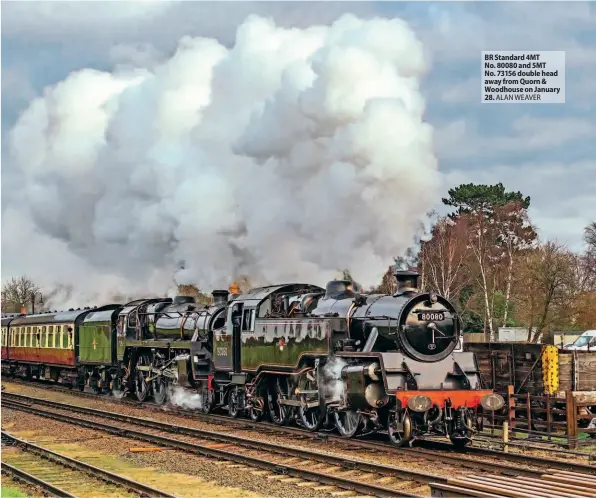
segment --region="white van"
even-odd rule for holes
[[[588,330],[581,334],[581,336],[576,339],[576,341],[569,346],[566,347],[566,349],[583,351],[596,351],[596,330]]]

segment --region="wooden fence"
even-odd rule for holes
[[[568,390],[561,395],[554,396],[547,394],[541,396],[528,393],[516,394],[513,386],[508,386],[506,397],[506,407],[503,415],[492,414],[488,427],[492,429],[503,429],[503,423],[507,421],[507,430],[511,432],[513,436],[520,435],[527,439],[538,438],[561,444],[570,449],[576,449],[580,444],[579,433],[585,433],[589,435],[585,442],[590,443],[596,442],[589,436],[596,434],[596,428],[587,428],[588,423],[596,416],[586,411],[587,407],[596,406],[596,399],[592,396]]]

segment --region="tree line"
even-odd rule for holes
[[[450,189],[442,202],[453,211],[443,217],[431,212],[431,229],[419,237],[417,247],[409,249],[404,256],[395,259],[395,265],[402,268],[417,267],[421,274],[421,290],[433,291],[448,298],[458,309],[466,332],[484,332],[494,341],[499,327],[523,327],[528,329],[528,341],[536,342],[541,336],[556,330],[583,330],[596,327],[596,220],[584,229],[585,251],[575,253],[555,240],[541,241],[528,213],[531,198],[523,196],[521,192],[507,191],[502,184],[486,185],[469,183]],[[45,300],[39,288],[31,279],[23,276],[2,284],[2,312],[19,313],[23,304],[29,312],[42,309]],[[211,304],[211,295],[203,292],[195,285],[179,285],[179,295],[193,295],[199,304]],[[394,293],[397,287],[390,268],[373,292]],[[250,287],[250,281],[245,276],[236,280],[242,292]],[[352,280],[349,270],[342,270],[343,278]]]
[[[583,330],[596,327],[596,221],[587,226],[584,233],[585,251],[576,253],[554,240],[540,241],[537,232],[528,215],[531,197],[524,197],[521,192],[507,192],[501,183],[494,185],[483,185],[470,183],[448,190],[448,197],[442,200],[444,205],[452,208],[452,212],[442,217],[433,213],[430,232],[417,251],[410,250],[405,257],[395,259],[400,266],[417,266],[420,272],[422,289],[436,292],[450,299],[459,310],[466,332],[484,332],[494,341],[499,327],[523,327],[528,329],[528,341],[534,342],[555,330]],[[390,291],[391,279],[389,270],[377,290]]]

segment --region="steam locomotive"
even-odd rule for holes
[[[141,299],[122,305],[112,304],[98,308],[6,318],[2,320],[2,370],[8,374],[49,379],[100,392],[120,390],[144,401],[150,399],[157,403],[165,403],[172,388],[199,393],[202,411],[225,410],[233,417],[246,415],[256,422],[267,416],[278,426],[296,422],[312,431],[335,428],[342,436],[351,437],[364,432],[387,431],[390,441],[401,446],[427,434],[448,436],[455,446],[466,446],[482,423],[483,412],[501,409],[504,403],[502,396],[482,388],[475,354],[455,351],[460,335],[460,322],[454,307],[444,298],[433,293],[419,293],[417,272],[396,272],[398,287],[396,294],[356,294],[350,281],[330,281],[324,289],[315,285],[294,283],[255,288],[241,295],[233,285],[229,291],[213,291],[213,305],[200,308],[192,297]]]

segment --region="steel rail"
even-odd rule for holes
[[[7,463],[3,462],[1,464],[1,472],[14,478],[25,482],[30,485],[48,492],[53,496],[61,498],[77,498],[77,497],[43,480],[13,466]]]
[[[313,434],[317,434],[316,439],[323,437],[329,440],[344,441],[347,445],[354,441],[362,441],[361,436],[351,440],[322,431],[315,433],[300,427],[281,427],[269,422],[263,421],[256,423],[246,419],[235,419],[224,415],[212,414],[206,414],[199,411],[175,407],[175,411],[181,415],[204,420],[217,420],[223,424],[234,425],[243,425],[261,430],[264,425],[278,432],[292,432],[299,433],[312,438]],[[43,379],[33,379],[29,381],[19,378],[9,378],[9,382],[23,385],[40,384],[46,389],[58,392],[66,392],[74,396],[96,399],[102,399],[109,402],[112,398],[93,393],[76,391],[71,387],[61,384],[49,383]],[[476,446],[468,446],[457,451],[461,453],[474,453],[479,454],[486,453],[489,457],[498,452],[498,457],[515,461],[527,461],[531,456]],[[542,447],[538,445],[512,442],[508,445],[526,449],[533,449],[567,455],[574,455],[586,458],[590,461],[596,459],[595,454],[546,446]],[[137,408],[149,407],[158,410],[165,406],[148,401],[142,402],[132,399],[121,398],[117,401]],[[420,439],[419,442],[424,445],[452,451],[453,447],[451,443],[444,443],[435,439]],[[488,444],[503,444],[500,440],[489,435],[487,439],[475,438],[473,441]],[[389,448],[401,450],[407,450],[404,448],[397,448],[389,443],[379,443],[384,446],[383,451]],[[415,450],[419,448],[410,448],[408,450]]]
[[[414,497],[418,496],[408,492],[384,487],[336,476],[268,461],[262,459],[207,446],[128,429],[120,428],[114,426],[33,407],[20,404],[13,405],[10,400],[5,400],[5,404],[9,408],[52,419],[65,423],[75,424],[84,427],[103,431],[118,436],[130,438],[218,459],[222,459],[261,468],[279,474],[303,478],[308,480],[380,497]],[[429,475],[426,482],[443,480],[442,478]],[[309,457],[302,457],[313,459],[315,455],[309,453]],[[259,443],[253,442],[253,447],[258,447]],[[398,479],[399,475],[393,474]],[[343,458],[337,461],[345,461]],[[401,472],[401,468],[395,470]]]
[[[445,452],[438,453],[425,448],[398,448],[389,443],[365,441],[358,439],[348,439],[337,436],[310,432],[297,428],[281,427],[271,424],[246,422],[254,427],[262,430],[263,426],[286,431],[297,435],[310,437],[316,439],[332,440],[341,444],[369,449],[377,451],[383,450],[402,455],[409,454],[428,460],[437,461],[443,463],[448,462],[469,468],[491,472],[499,472],[510,475],[524,475],[528,477],[535,477],[540,471],[502,463],[473,460],[453,451],[452,445],[435,441],[428,441]],[[168,432],[181,433],[194,436],[216,438],[222,441],[253,445],[255,442],[246,438],[199,429],[169,424],[152,420],[100,410],[72,405],[43,399],[10,393],[4,393],[9,395],[9,399],[18,399],[20,403],[27,402],[48,406],[53,408],[81,413],[144,426]],[[471,448],[463,453],[471,453],[500,458],[504,455],[511,461],[564,470],[587,473],[596,473],[596,467],[579,463],[551,460],[544,458],[513,453],[504,453],[494,450]],[[268,443],[259,443],[263,445],[271,445],[266,451],[275,451],[279,446]],[[284,453],[288,452],[288,447],[281,447]],[[236,420],[223,417],[225,421]],[[412,478],[417,479],[413,474]]]
[[[143,484],[139,482],[83,462],[58,453],[46,448],[42,447],[21,439],[3,430],[2,429],[1,436],[3,440],[12,442],[26,451],[33,453],[42,458],[50,460],[63,466],[81,471],[93,477],[99,478],[113,484],[133,491],[142,496],[152,497],[176,498],[176,496],[164,492],[158,489]]]

